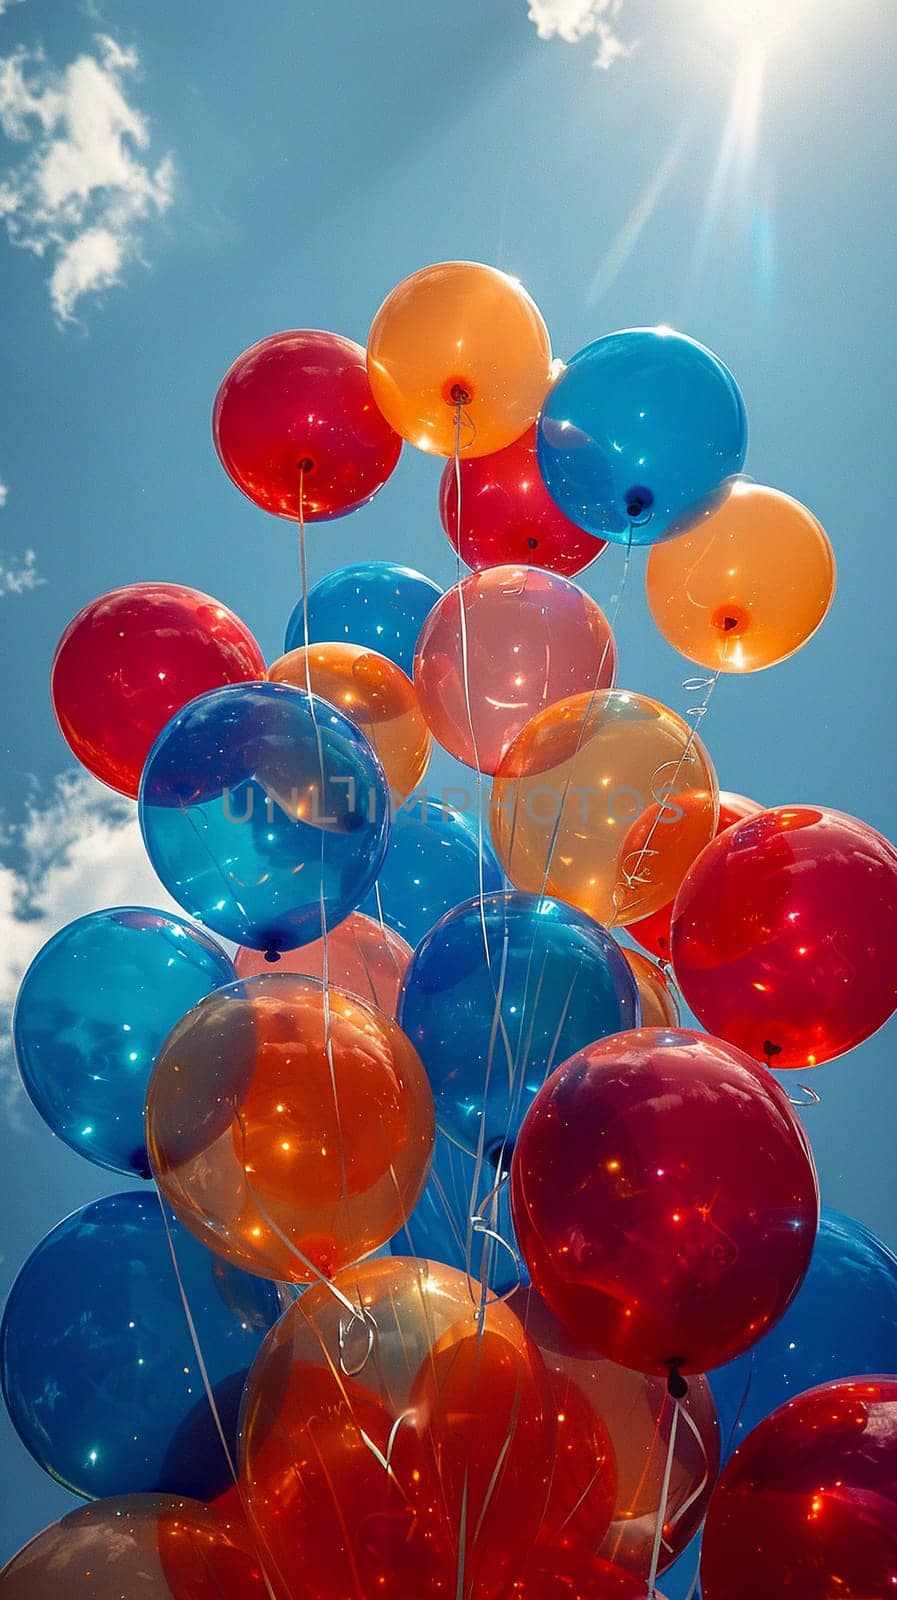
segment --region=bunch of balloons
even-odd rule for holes
[[[519,282],[487,266],[451,261],[413,273],[385,298],[364,347],[321,330],[276,333],[237,357],[215,397],[213,440],[227,475],[259,509],[299,525],[302,585],[280,658],[267,665],[248,627],[217,599],[171,583],[138,583],[94,599],[67,627],[52,663],[52,704],[70,750],[96,777],[136,801],[148,859],[184,916],[132,905],[91,913],[54,935],[23,977],[13,1028],[25,1089],[51,1130],[91,1162],[150,1184],[98,1201],[58,1224],[20,1269],[0,1331],[3,1395],[22,1441],[49,1474],[90,1503],[36,1537],[0,1575],[2,1600],[72,1593],[76,1600],[252,1600],[647,1600],[705,1524],[703,1598],[885,1596],[897,1582],[897,1375],[897,1260],[856,1222],[823,1212],[811,1146],[776,1069],[812,1068],[866,1040],[897,1008],[897,852],[867,824],[817,805],[762,806],[721,789],[697,722],[625,684],[611,620],[575,580],[610,544],[647,549],[647,606],[663,637],[712,677],[775,666],[809,641],[833,600],[835,560],[821,524],[791,497],[743,477],[748,423],[736,379],[709,349],[665,327],[609,333],[560,364],[539,311]],[[363,507],[396,469],[404,441],[444,460],[437,510],[458,562],[448,591],[388,561],[344,566],[306,589],[306,528]],[[472,816],[422,790],[435,743],[474,771],[483,804]]]

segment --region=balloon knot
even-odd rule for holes
[[[671,1398],[677,1401],[681,1401],[685,1399],[689,1391],[689,1386],[680,1369],[680,1359],[677,1358],[668,1362],[669,1372],[667,1383],[667,1389]]]

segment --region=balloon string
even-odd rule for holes
[[[658,1593],[656,1587],[668,1498],[669,1494],[681,1406],[678,1398],[673,1398],[673,1414],[672,1421],[655,1528],[648,1584],[648,1593],[652,1600],[657,1600]]]

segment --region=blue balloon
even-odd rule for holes
[[[699,1533],[690,1543],[680,1557],[668,1569],[663,1572],[659,1580],[658,1600],[662,1589],[663,1600],[701,1600],[701,1591],[697,1580],[701,1546],[701,1537]]]
[[[28,1257],[11,1290],[0,1329],[3,1395],[13,1424],[27,1449],[51,1476],[86,1499],[153,1490],[211,1500],[232,1481],[204,1388],[173,1265],[159,1199],[155,1193],[133,1191],[104,1198],[79,1210],[55,1227]],[[276,1286],[238,1270],[204,1248],[172,1220],[170,1224],[179,1271],[211,1387],[231,1451],[235,1446],[238,1410],[247,1370],[281,1310]]]
[[[650,545],[684,530],[716,501],[725,480],[742,470],[748,435],[745,405],[733,375],[711,351],[686,336],[660,328],[620,331],[594,341],[574,356],[548,394],[538,425],[538,466],[551,496],[569,518],[590,533],[614,542]]]
[[[394,1255],[411,1255],[439,1261],[466,1273],[469,1259],[472,1277],[485,1280],[494,1294],[505,1294],[529,1279],[517,1248],[511,1215],[508,1162],[503,1163],[501,1182],[497,1166],[487,1158],[478,1165],[475,1158],[454,1144],[437,1130],[430,1176],[416,1208],[390,1244]],[[500,1245],[492,1236],[496,1232],[505,1243]],[[479,1219],[476,1227],[469,1227],[471,1217]],[[470,1254],[468,1259],[468,1232],[470,1236]]]
[[[308,635],[310,643],[348,641],[370,648],[391,659],[411,678],[415,650],[423,621],[443,592],[431,579],[408,567],[374,560],[340,567],[315,584],[308,592]],[[285,640],[285,652],[305,645],[303,610],[301,600],[290,617]]]
[[[378,910],[377,895],[371,892],[360,909],[377,920],[381,908],[384,922],[414,947],[447,911],[480,892],[479,832],[476,821],[436,800],[425,800],[400,810],[393,819],[387,853],[377,881],[380,905]],[[482,877],[485,892],[501,889],[504,880],[484,821]]]
[[[399,1000],[398,1021],[423,1060],[433,1090],[438,1125],[474,1154],[481,1142],[487,1154],[511,1148],[525,1114],[548,1074],[576,1051],[603,1037],[638,1026],[640,1015],[637,985],[624,955],[610,935],[587,915],[559,901],[513,890],[470,900],[446,914],[420,943],[406,971]]]
[[[151,1178],[144,1140],[144,1107],[146,1088],[156,1057],[170,1030],[205,995],[236,980],[236,971],[222,949],[201,930],[174,916],[141,907],[122,907],[90,913],[60,930],[38,953],[21,982],[12,1029],[16,1056],[25,1087],[39,1114],[65,1143],[98,1166]]]
[[[375,881],[385,854],[389,828],[389,790],[381,764],[362,732],[332,705],[293,686],[242,682],[197,697],[171,720],[152,746],[143,771],[139,797],[140,826],[151,863],[173,898],[196,919],[231,940],[272,954],[313,942],[357,907]]]
[[[793,1396],[819,1385],[846,1377],[897,1372],[897,1258],[859,1222],[824,1208],[807,1275],[785,1315],[749,1352],[709,1375],[718,1410],[724,1461],[758,1423]]]

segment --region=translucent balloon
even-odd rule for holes
[[[462,1149],[437,1129],[432,1166],[426,1187],[413,1213],[391,1242],[392,1254],[415,1256],[444,1263],[471,1276],[495,1294],[504,1294],[517,1287],[526,1274],[516,1248],[510,1211],[509,1161],[479,1160]]]
[[[215,1509],[194,1500],[157,1495],[134,1494],[126,1498],[106,1499],[71,1512],[35,1536],[0,1573],[1,1600],[60,1600],[130,1600],[264,1600],[269,1593],[251,1535],[243,1519],[225,1518]]]
[[[368,502],[395,469],[402,443],[373,403],[363,348],[347,338],[319,330],[290,330],[262,339],[237,358],[222,381],[215,400],[212,422],[214,442],[223,466],[237,487],[260,508],[282,517],[298,519],[301,469],[304,515],[308,521],[338,517]]]
[[[606,1358],[644,1373],[701,1372],[721,1365],[750,1347],[783,1314],[803,1279],[810,1259],[819,1216],[818,1185],[809,1144],[787,1096],[769,1072],[734,1048],[703,1034],[665,1029],[644,1029],[600,1041],[563,1064],[539,1093],[520,1132],[512,1160],[512,1208],[517,1238],[534,1285],[569,1332]]]
[[[718,813],[718,786],[711,760],[701,741],[679,716],[654,700],[627,691],[613,690],[567,698],[539,713],[524,728],[502,759],[491,792],[491,832],[497,854],[509,878],[517,887],[561,898],[608,926],[627,924],[662,907],[673,896],[688,867],[714,834]]]
[[[127,1192],[102,1199],[72,1214],[49,1233],[26,1260],[10,1292],[0,1332],[4,1397],[13,1424],[28,1450],[48,1473],[75,1493],[89,1498],[142,1491],[184,1493],[210,1499],[225,1489],[232,1478],[208,1402],[175,1271],[159,1199],[154,1193]],[[177,1267],[229,1448],[235,1447],[238,1410],[248,1367],[281,1310],[277,1289],[221,1261],[170,1220]]]
[[[674,902],[671,898],[664,906],[646,918],[627,925],[626,931],[650,954],[658,957],[661,961],[668,962],[670,958],[670,930]],[[758,814],[763,808],[760,804],[743,796],[720,790],[719,797],[719,809],[716,833],[721,833],[737,822]]]
[[[311,587],[307,599],[308,638],[311,643],[349,642],[375,650],[390,659],[411,678],[417,642],[425,617],[444,591],[430,579],[406,566],[372,560],[337,568]],[[291,614],[285,637],[285,653],[305,645],[305,616],[301,599]]]
[[[642,1025],[646,1027],[678,1027],[680,1020],[679,1008],[666,973],[659,965],[637,951],[621,949],[635,980],[638,992]]]
[[[171,1027],[204,996],[237,976],[224,951],[199,929],[178,918],[145,908],[123,907],[91,913],[64,927],[38,953],[25,975],[18,994],[13,1027],[16,1058],[25,1087],[41,1116],[66,1144],[100,1166],[149,1178],[143,1123],[146,1088],[154,1061]]]
[[[725,480],[742,469],[747,447],[747,420],[742,396],[731,373],[715,355],[697,342],[665,327],[619,331],[592,342],[573,357],[548,395],[539,420],[538,463],[549,492],[564,513],[588,532],[615,542],[647,545],[686,529],[713,501]]]
[[[69,624],[56,649],[51,672],[51,696],[56,719],[65,740],[81,764],[108,785],[131,797],[136,797],[143,765],[152,743],[173,715],[199,694],[229,684],[265,678],[265,660],[252,634],[230,610],[202,592],[173,584],[141,583],[114,590],[89,603]]]
[[[310,681],[312,691],[333,706],[362,731],[381,761],[393,798],[402,801],[420,784],[429,764],[432,741],[411,681],[392,661],[377,652],[351,643],[338,642],[318,644],[290,651],[271,666],[268,673],[269,680],[305,689]]]
[[[484,824],[481,863],[479,832],[476,820],[437,800],[424,800],[412,809],[401,809],[393,820],[385,859],[377,880],[377,894],[370,894],[362,905],[365,913],[378,918],[378,900],[386,924],[415,946],[447,910],[479,893],[481,882],[486,893],[502,888],[502,874]]]
[[[536,566],[569,578],[584,570],[606,547],[606,542],[587,533],[565,517],[547,491],[538,468],[536,452],[536,430],[535,425],[513,443],[496,453],[460,461],[457,468],[452,460],[445,465],[440,485],[440,515],[445,534],[468,567],[475,570],[509,563]],[[461,520],[459,536],[457,478],[460,482]]]
[[[735,480],[723,500],[680,537],[651,550],[646,575],[648,601],[654,621],[666,640],[687,658],[707,668],[732,673],[751,672],[777,664],[800,650],[820,625],[832,604],[836,580],[835,556],[823,527],[803,505],[785,494],[746,480]]]
[[[200,1003],[172,1032],[158,1060],[147,1095],[147,1142],[156,1183],[185,1227],[223,1257],[268,1278],[310,1283],[364,1256],[389,1240],[413,1209],[426,1181],[433,1141],[433,1101],[425,1074],[412,1045],[390,1018],[354,996],[292,974],[272,974],[233,984]]]
[[[374,881],[384,858],[389,825],[389,796],[383,769],[364,735],[342,713],[316,697],[284,684],[253,684],[204,695],[185,708],[160,735],[147,760],[140,789],[140,827],[152,865],[171,894],[193,917],[229,939],[272,953],[315,940],[357,906]]]
[[[424,268],[402,281],[385,299],[372,323],[368,339],[368,371],[375,400],[391,426],[420,450],[450,457],[458,446],[465,457],[489,454],[511,444],[534,422],[552,378],[549,335],[538,309],[519,282],[494,268],[458,260]]]
[[[563,1548],[537,1549],[527,1566],[526,1574],[501,1595],[501,1600],[665,1600],[659,1590],[649,1591],[644,1581],[598,1557],[571,1552]]]
[[[510,1148],[534,1096],[556,1064],[592,1041],[639,1024],[637,988],[622,952],[605,930],[568,905],[513,890],[467,901],[444,916],[417,947],[405,976],[398,1014],[400,1024],[420,1054],[432,1086],[439,1126],[472,1154],[498,1155]]]
[[[894,928],[897,924],[897,849],[860,820],[820,807],[796,806],[763,811],[723,833],[695,860],[675,900],[671,940],[673,964],[684,998],[704,1026],[753,1055],[780,1068],[809,1067],[835,1058],[873,1034],[897,1008],[897,967],[893,955]]]
[[[372,1004],[391,1018],[395,1017],[402,979],[412,952],[410,946],[392,930],[360,912],[353,912],[327,934],[326,949],[328,983]],[[245,947],[238,948],[234,960],[237,976],[244,978],[286,972],[324,980],[325,941],[321,939],[292,951],[285,951],[273,967],[261,952]]]
[[[422,712],[439,744],[467,765],[493,775],[514,738],[537,713],[568,696],[613,685],[616,675],[616,648],[610,627],[598,604],[571,581],[530,566],[498,566],[470,575],[448,590],[430,613],[420,634],[413,677]]]

